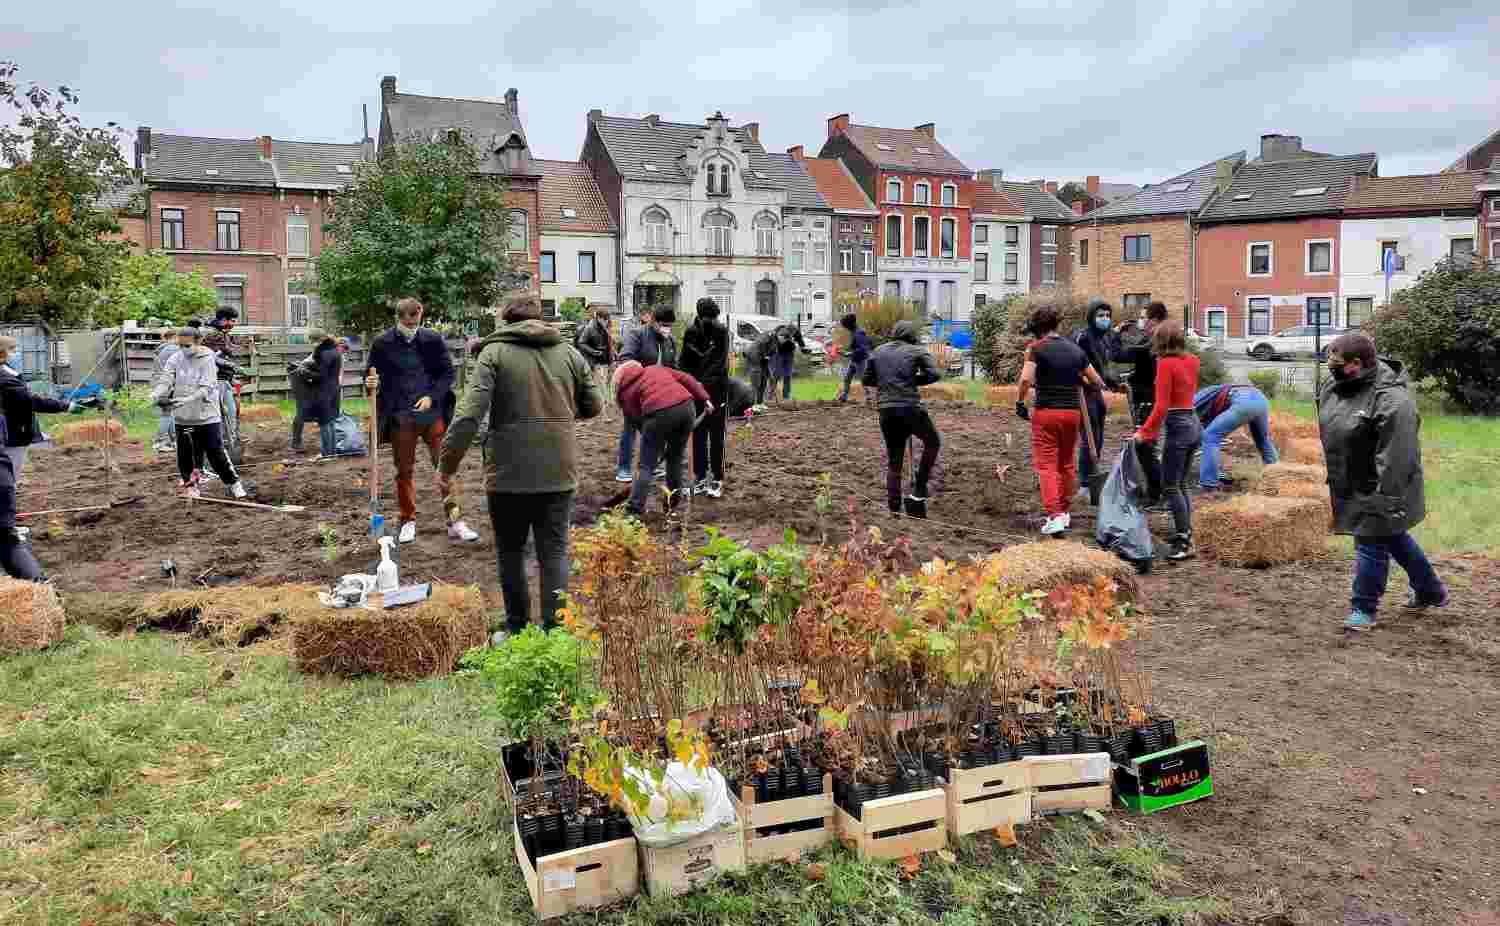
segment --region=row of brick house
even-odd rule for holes
[[[942,145],[932,123],[904,129],[869,126],[835,114],[816,157],[795,146],[782,153],[765,150],[758,122],[735,123],[719,112],[698,123],[588,112],[578,161],[533,158],[515,89],[497,101],[404,94],[390,75],[382,79],[378,138],[347,144],[319,144],[272,139],[209,139],[138,130],[135,161],[142,186],[126,228],[134,239],[210,276],[224,304],[239,307],[250,323],[296,327],[318,322],[320,310],[311,274],[328,208],[358,166],[408,139],[440,140],[458,133],[481,153],[481,172],[504,180],[508,210],[501,238],[515,272],[507,284],[536,290],[550,309],[571,298],[625,312],[664,303],[684,308],[706,295],[733,312],[775,315],[804,324],[832,321],[843,295],[889,295],[921,304],[934,317],[963,320],[982,303],[1043,290],[1102,297],[1130,309],[1159,298],[1204,332],[1236,339],[1318,319],[1331,326],[1360,322],[1385,299],[1384,252],[1397,254],[1393,292],[1442,256],[1469,250],[1500,261],[1500,132],[1439,175],[1380,178],[1375,154],[1335,156],[1304,150],[1297,136],[1263,135],[1258,158],[1233,153],[1166,181],[1139,188],[1088,177],[1079,183],[1006,180],[999,169],[972,170]]]

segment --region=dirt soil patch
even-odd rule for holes
[[[1500,923],[1500,707],[1500,563],[1477,556],[1439,557],[1437,565],[1454,592],[1450,608],[1420,616],[1399,613],[1405,589],[1396,569],[1378,631],[1346,643],[1336,628],[1347,608],[1352,564],[1342,555],[1268,570],[1229,569],[1201,561],[1160,569],[1140,584],[1157,626],[1140,653],[1153,668],[1160,705],[1213,745],[1217,797],[1141,820],[1188,850],[1196,884],[1232,899],[1237,923],[1288,924],[1408,922],[1444,926]],[[308,506],[301,516],[179,501],[171,459],[147,457],[139,443],[117,448],[107,479],[98,449],[35,452],[21,483],[21,510],[75,506],[141,494],[140,502],[106,511],[33,519],[37,554],[65,593],[154,591],[169,587],[159,564],[174,559],[178,586],[326,582],[343,573],[373,570],[379,554],[368,538],[366,462],[286,463],[284,427],[249,425],[246,473],[258,500]],[[805,403],[767,413],[731,434],[724,498],[694,500],[686,531],[691,543],[712,523],[741,538],[770,543],[789,525],[806,541],[843,539],[852,507],[864,524],[909,536],[918,556],[962,557],[1036,539],[1041,516],[1026,427],[1006,411],[936,401],[930,406],[944,440],[926,524],[885,514],[883,445],[874,411],[859,404]],[[494,552],[476,448],[460,471],[466,515],[482,540],[460,548],[446,539],[430,465],[418,462],[419,538],[397,552],[405,580],[479,584],[497,602]],[[584,463],[574,520],[587,524],[622,487],[613,480],[618,417],[578,425]],[[815,503],[820,473],[832,475],[833,511],[820,519]],[[1253,475],[1248,439],[1238,434],[1229,447],[1231,462]],[[1072,539],[1088,541],[1094,522],[1087,508],[1074,512]],[[386,518],[395,521],[392,467],[382,459]],[[1111,458],[1127,423],[1117,414],[1108,429],[1105,454]],[[682,530],[664,521],[658,499],[648,520],[664,530]],[[1152,527],[1164,537],[1168,519],[1156,515]]]

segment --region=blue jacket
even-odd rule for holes
[[[849,356],[850,361],[856,363],[862,362],[868,358],[872,350],[872,343],[867,333],[862,329],[856,328],[852,335]]]

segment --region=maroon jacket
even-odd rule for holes
[[[620,376],[617,392],[617,400],[623,412],[628,418],[637,419],[692,399],[707,403],[711,399],[703,386],[692,376],[675,369],[658,365],[629,369]]]

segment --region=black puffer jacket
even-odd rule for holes
[[[20,447],[29,446],[40,438],[41,431],[36,417],[36,413],[60,413],[68,411],[69,403],[32,393],[17,373],[7,365],[0,363],[0,409],[8,423],[8,439],[0,439],[0,447],[9,446]]]
[[[1132,365],[1132,369],[1127,378],[1131,391],[1133,401],[1139,404],[1154,402],[1157,359],[1151,348],[1151,332],[1141,325],[1132,325],[1120,332],[1111,357],[1115,362]]]
[[[872,354],[862,379],[864,386],[878,389],[877,409],[920,406],[921,402],[919,387],[938,381],[941,377],[931,354],[920,344],[914,323],[906,320],[897,323],[893,331],[893,339],[877,348]]]
[[[728,335],[727,328],[718,322],[700,317],[683,333],[681,357],[681,369],[695,378],[712,393],[716,392],[715,387],[721,387],[728,377],[726,351]]]
[[[590,363],[596,366],[610,364],[612,360],[612,344],[609,332],[605,323],[596,318],[589,321],[580,332],[575,346]]]
[[[1119,380],[1113,371],[1110,360],[1119,349],[1119,335],[1112,329],[1106,332],[1100,332],[1094,325],[1095,318],[1101,309],[1107,308],[1108,304],[1100,300],[1091,300],[1084,326],[1073,334],[1072,340],[1085,351],[1090,363],[1111,391],[1119,387]],[[1085,384],[1085,389],[1097,391],[1091,386]]]
[[[1328,380],[1319,396],[1319,426],[1325,457],[1334,519],[1333,532],[1358,537],[1384,537],[1398,534],[1420,523],[1425,518],[1425,492],[1419,433],[1420,417],[1399,361],[1382,358],[1375,366],[1346,381]]]

